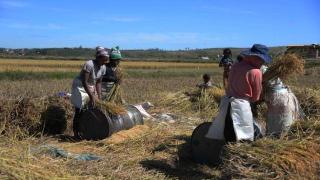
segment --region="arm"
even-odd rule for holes
[[[98,97],[98,99],[101,99],[102,95],[101,85],[102,79],[101,77],[99,80],[98,78],[96,85],[96,89]]]
[[[253,69],[249,71],[248,75],[248,79],[252,89],[252,97],[250,101],[253,102],[255,102],[259,100],[262,92],[262,72],[258,69]]]
[[[88,83],[89,76],[89,72],[88,72],[84,70],[82,70],[80,76],[82,83],[83,86],[85,90],[89,96],[90,100],[93,104],[91,105],[94,105],[94,96],[92,92],[90,90]]]

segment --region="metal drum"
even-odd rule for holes
[[[143,117],[138,109],[133,106],[129,105],[126,109],[127,109],[127,113],[122,115],[111,115],[106,112],[99,109],[89,109],[83,111],[79,120],[79,132],[81,137],[88,140],[97,140],[106,138],[110,136],[114,133],[122,130],[126,130],[131,128],[136,125],[140,125],[144,124]]]
[[[210,122],[206,122],[201,124],[193,131],[191,139],[191,146],[192,156],[194,160],[195,161],[199,163],[215,165],[219,165],[221,162],[221,157],[223,148],[225,144],[225,141],[219,140],[215,140],[206,138],[205,136],[207,133],[211,124]]]

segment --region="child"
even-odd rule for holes
[[[223,84],[225,89],[227,89],[229,73],[232,65],[233,65],[232,54],[231,50],[228,48],[227,48],[223,50],[223,56],[221,60],[220,59],[219,67],[224,67],[223,80]]]
[[[203,83],[197,85],[197,87],[201,88],[202,89],[206,89],[214,87],[213,86],[211,80],[211,78],[209,74],[204,74],[202,78],[203,78]]]

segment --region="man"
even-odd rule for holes
[[[81,109],[88,107],[94,107],[97,99],[101,99],[101,88],[102,76],[106,73],[106,68],[104,64],[108,62],[109,58],[108,52],[104,50],[100,50],[96,52],[96,57],[94,60],[90,60],[85,63],[79,75],[74,80],[72,86],[72,90],[71,101],[75,108],[75,114],[73,124],[73,129],[75,137],[79,138],[78,130],[79,126],[78,121],[81,114]]]
[[[259,100],[262,89],[262,73],[259,68],[265,63],[271,63],[271,58],[268,54],[268,49],[265,45],[254,44],[251,49],[242,52],[243,60],[240,62],[232,66],[229,76],[228,85],[226,96],[222,98],[218,115],[212,123],[206,137],[213,139],[227,140],[227,142],[240,141],[253,141],[254,139],[253,117],[250,104]]]
[[[219,67],[223,67],[224,68],[223,77],[223,84],[225,89],[227,89],[229,73],[230,70],[232,65],[233,65],[232,54],[231,50],[228,48],[227,48],[223,50],[223,56],[221,60],[220,59]]]
[[[112,97],[113,99],[115,95],[121,82],[121,71],[119,67],[120,61],[122,58],[122,56],[118,46],[116,47],[111,49],[110,52],[110,62],[106,64],[106,73],[103,77],[102,80],[102,88],[103,100],[107,101],[111,101]],[[116,102],[119,103],[123,103],[123,101],[120,96],[120,102]]]

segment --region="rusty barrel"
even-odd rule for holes
[[[218,165],[221,163],[222,159],[221,159],[223,148],[225,144],[225,141],[219,140],[210,139],[205,137],[208,131],[211,124],[210,122],[206,122],[201,124],[193,131],[191,139],[191,149],[193,160],[199,163],[205,164]]]
[[[81,137],[87,140],[98,140],[106,138],[110,136],[114,133],[122,130],[126,130],[131,128],[136,125],[140,125],[144,124],[143,117],[137,108],[130,105],[126,107],[127,112],[122,115],[112,115],[107,113],[107,112],[100,109],[91,109],[83,110],[79,119],[79,132]]]

